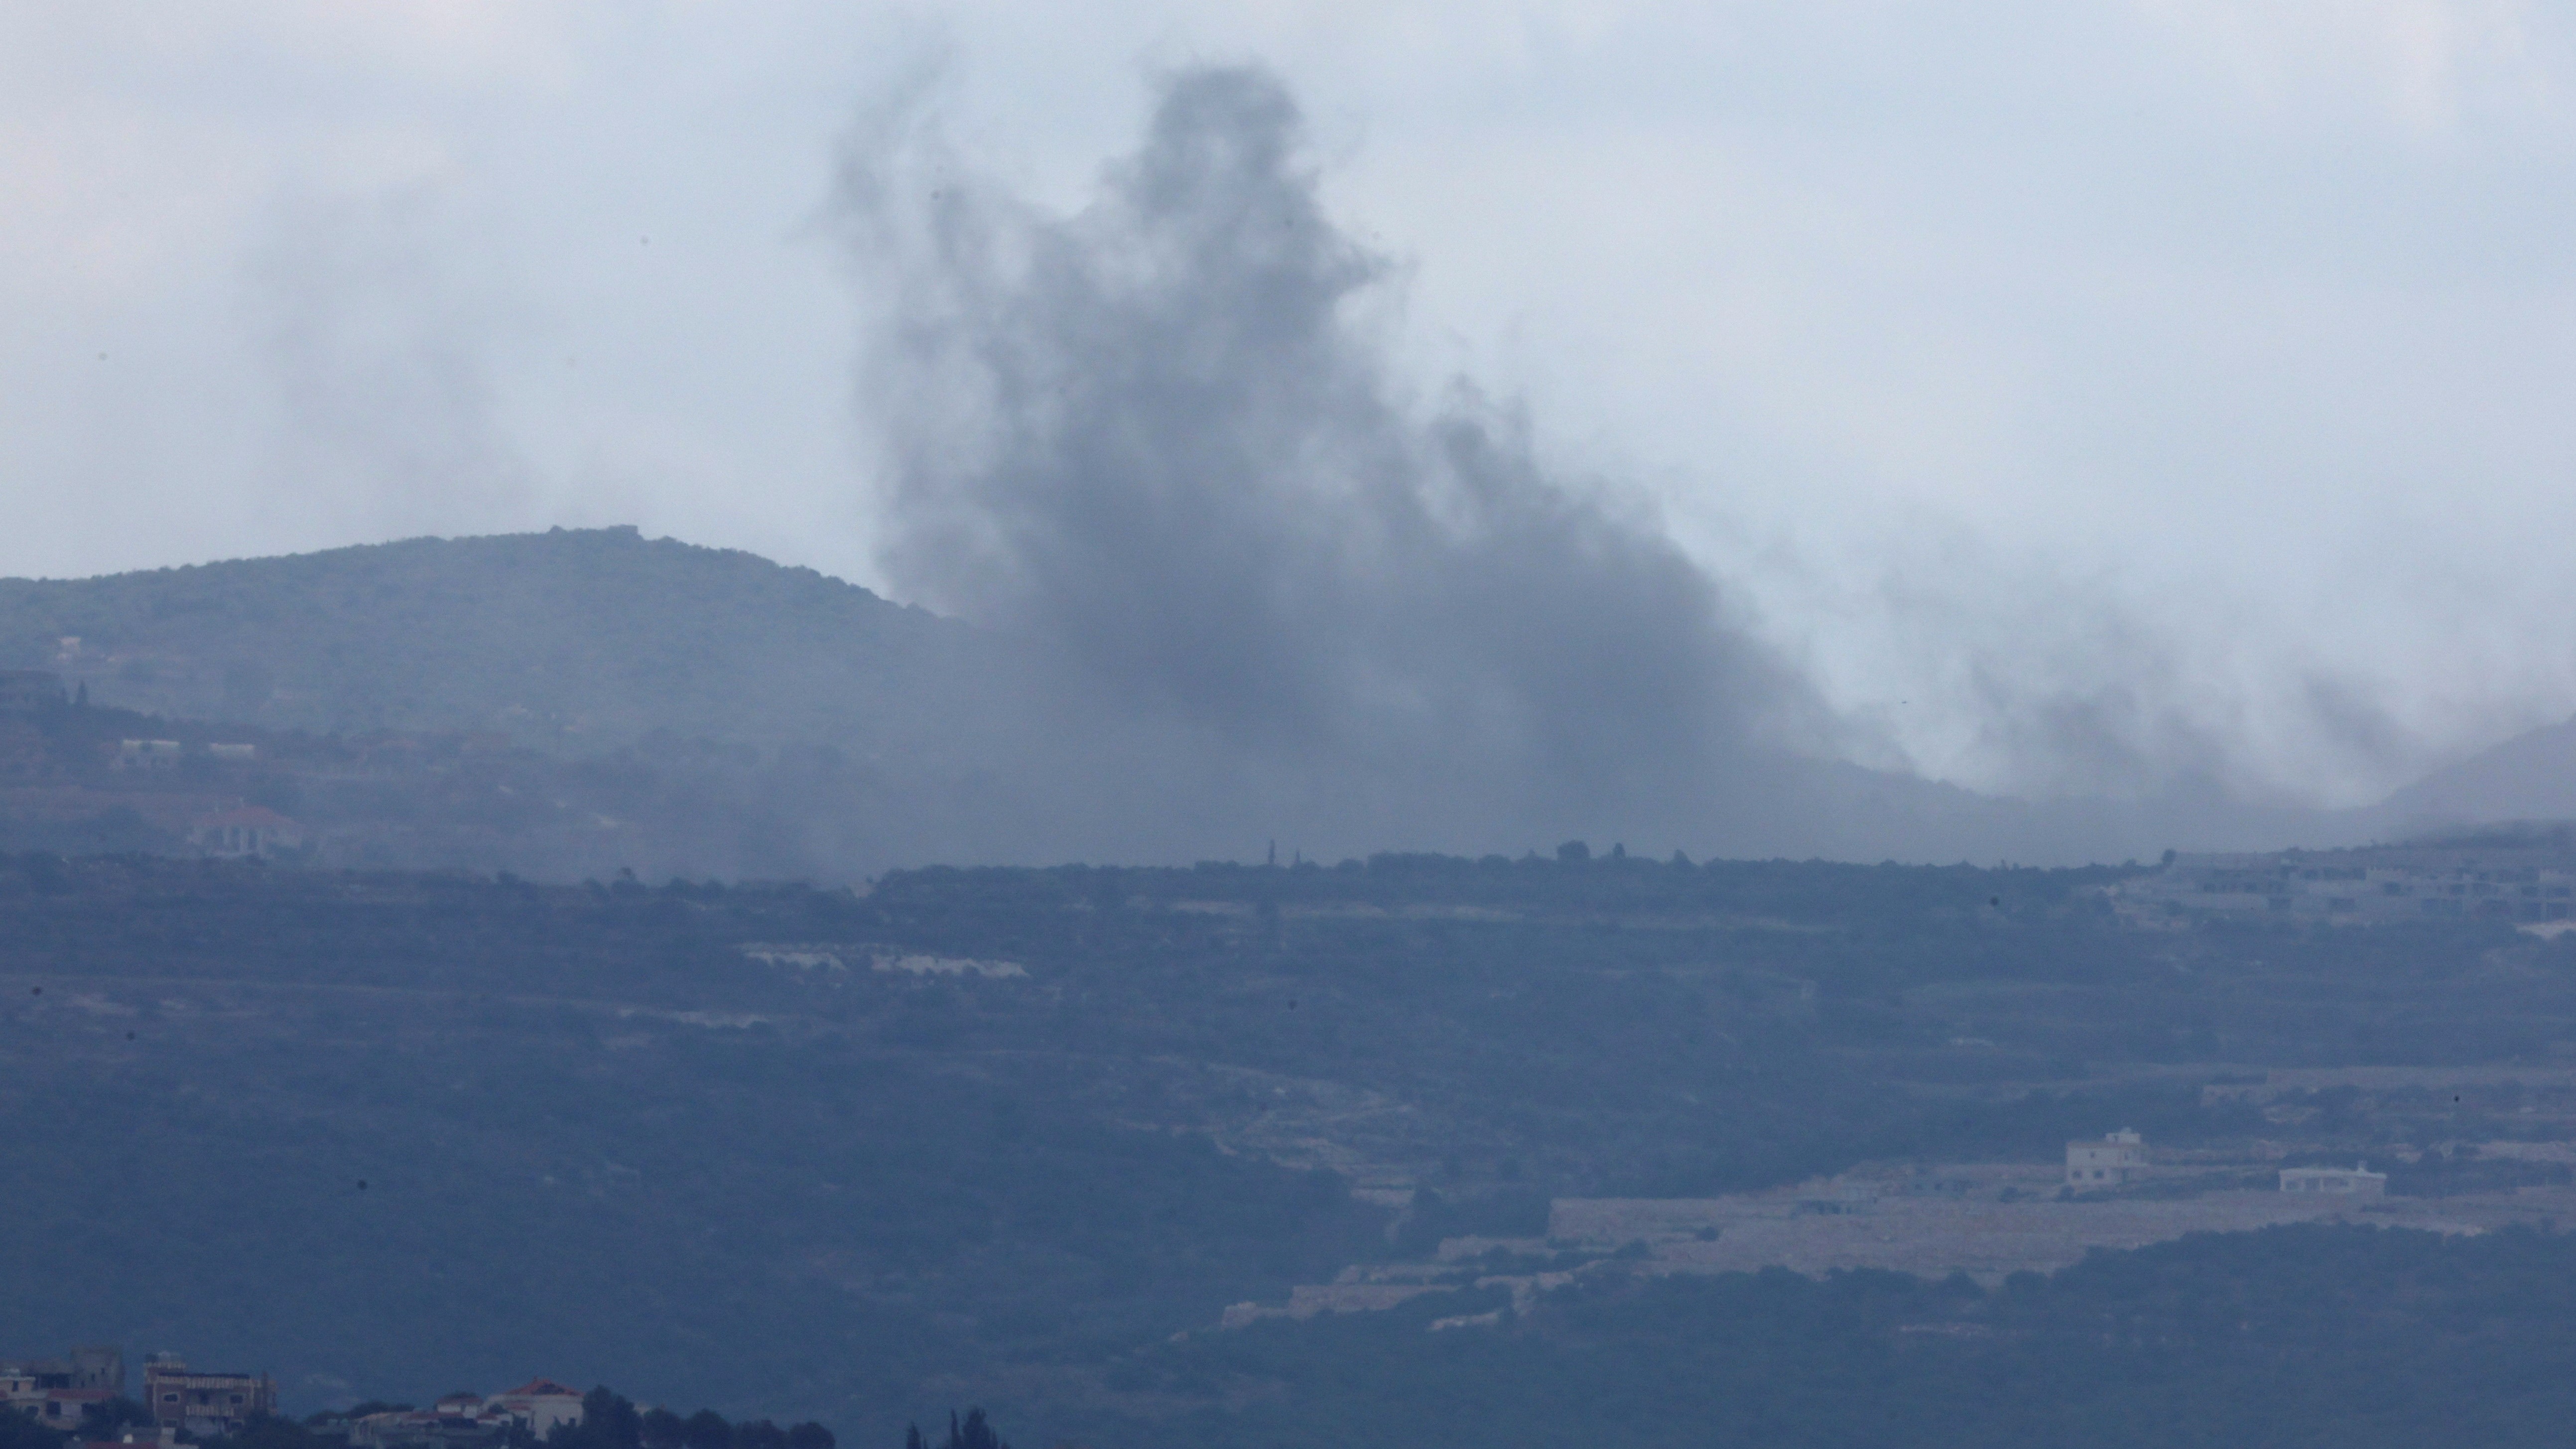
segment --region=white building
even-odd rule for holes
[[[2313,1167],[2285,1168],[2280,1170],[2280,1190],[2285,1193],[2336,1195],[2366,1198],[2385,1197],[2387,1174],[2368,1171],[2365,1164],[2358,1164],[2353,1170]]]
[[[2149,1159],[2140,1133],[2126,1128],[2109,1133],[2101,1141],[2081,1140],[2068,1142],[2066,1157],[2066,1186],[2076,1190],[2107,1189],[2145,1178]]]
[[[511,1428],[521,1427],[540,1440],[557,1424],[578,1424],[583,1416],[583,1395],[557,1381],[541,1378],[489,1398],[469,1393],[449,1395],[425,1410],[397,1410],[369,1415],[351,1422],[349,1433],[351,1449],[492,1449],[506,1442]]]
[[[117,753],[111,761],[111,767],[121,771],[164,771],[176,768],[181,758],[182,748],[180,742],[167,740],[120,740]]]
[[[492,1407],[517,1419],[541,1440],[556,1424],[579,1424],[583,1416],[583,1394],[551,1379],[537,1378],[526,1384],[493,1397],[489,1402]]]
[[[189,830],[190,841],[206,854],[229,857],[264,856],[300,847],[304,841],[304,829],[296,821],[260,806],[245,806],[198,819]]]

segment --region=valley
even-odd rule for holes
[[[2484,1238],[2564,1219],[2576,1111],[2576,942],[2473,919],[2359,930],[2292,923],[2143,931],[2122,925],[2104,894],[2125,872],[1661,861],[1572,852],[1525,861],[1389,856],[1342,866],[897,871],[858,889],[620,881],[565,887],[465,873],[346,872],[262,862],[22,854],[0,858],[0,1100],[22,1128],[1,1189],[26,1225],[0,1269],[45,1291],[12,1297],[5,1328],[26,1340],[155,1341],[274,1364],[291,1406],[504,1379],[537,1356],[577,1379],[654,1383],[733,1413],[899,1422],[969,1398],[1061,1432],[1137,1439],[1236,1401],[1222,1385],[1122,1389],[1166,1344],[1358,1317],[1495,1332],[1546,1321],[1556,1296],[1778,1268],[1825,1275],[1876,1268],[1993,1284],[2200,1231],[2345,1220]],[[2151,1144],[2154,1176],[2059,1203],[2064,1145],[2129,1126]],[[2283,1201],[2281,1168],[2365,1160],[2387,1175],[2386,1199],[2348,1209]],[[369,1377],[390,1362],[432,1386]]]

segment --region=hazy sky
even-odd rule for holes
[[[33,0],[0,8],[0,573],[58,576],[407,536],[619,521],[884,583],[856,373],[865,274],[844,266],[829,219],[835,157],[860,118],[923,90],[961,157],[1040,206],[1082,206],[1104,160],[1133,146],[1159,69],[1254,60],[1281,76],[1307,112],[1337,224],[1402,265],[1375,326],[1428,411],[1455,374],[1525,404],[1552,470],[1639,489],[1885,762],[1982,785],[2042,790],[2203,772],[2246,790],[2360,800],[2452,753],[2576,709],[2576,357],[2576,18],[2508,0],[2127,0],[2123,3],[1088,4],[141,4]]]

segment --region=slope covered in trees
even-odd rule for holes
[[[1014,1441],[1155,1442],[1142,1426],[1242,1411],[1213,1442],[1275,1443],[1255,1409],[1343,1392],[1296,1354],[1379,1353],[1373,1333],[1429,1334],[1402,1315],[1157,1344],[1345,1267],[1427,1255],[1444,1235],[1543,1233],[1550,1197],[1695,1195],[1760,1188],[1871,1161],[2051,1160],[2068,1138],[2133,1125],[2174,1150],[2241,1150],[2258,1138],[2314,1155],[2389,1157],[2402,1145],[2576,1138],[2576,1094],[2544,1067],[2576,1040],[2576,944],[2473,923],[2409,931],[2117,930],[2090,891],[2118,873],[1656,861],[1572,851],[1526,861],[1391,857],[1339,867],[899,872],[866,891],[623,882],[566,888],[463,875],[354,874],[143,858],[0,857],[0,1103],[13,1127],[0,1185],[17,1229],[0,1241],[0,1342],[123,1341],[274,1368],[297,1412],[346,1396],[411,1399],[541,1371],[576,1382],[633,1382],[728,1413],[897,1429],[981,1401]],[[2280,1066],[2507,1064],[2478,1091],[2332,1087],[2278,1096],[2276,1119],[2211,1086]],[[2435,1157],[2393,1187],[2454,1189]],[[1287,1359],[1229,1367],[1234,1346],[1276,1344]],[[1818,1303],[1780,1289],[1785,1334]],[[1491,1306],[1459,1293],[1440,1316]]]

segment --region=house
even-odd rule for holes
[[[276,1412],[278,1391],[270,1375],[190,1370],[183,1359],[163,1352],[147,1360],[144,1373],[145,1403],[156,1424],[180,1429],[199,1439],[237,1430],[255,1416]]]
[[[582,1394],[555,1381],[541,1378],[489,1399],[472,1393],[449,1394],[424,1411],[391,1411],[369,1415],[352,1422],[347,1435],[351,1449],[487,1449],[507,1443],[514,1428],[523,1428],[540,1439],[557,1424],[578,1424],[582,1418]]]
[[[368,1415],[351,1422],[347,1438],[352,1449],[492,1449],[507,1442],[510,1421],[504,1416],[485,1413],[479,1396],[451,1396],[429,1410],[391,1411]],[[471,1399],[471,1404],[458,1403],[458,1399]]]
[[[583,1416],[583,1394],[551,1379],[539,1378],[495,1397],[489,1403],[522,1422],[536,1437],[542,1438],[557,1424],[579,1424]]]
[[[0,1399],[31,1407],[49,1390],[100,1390],[111,1396],[125,1392],[126,1378],[121,1349],[111,1345],[76,1346],[61,1358],[0,1360]]]
[[[167,740],[119,740],[117,754],[110,760],[111,768],[121,771],[167,771],[177,767],[181,756],[180,742]]]
[[[2370,1172],[2363,1162],[2352,1169],[2316,1167],[2285,1168],[2280,1170],[2280,1190],[2285,1193],[2337,1195],[2361,1198],[2379,1198],[2385,1196],[2388,1178],[2385,1173]]]
[[[300,847],[305,839],[302,825],[292,819],[261,806],[243,806],[196,819],[188,830],[189,841],[205,854],[230,857],[268,856],[280,850]]]
[[[2141,1135],[2133,1130],[2124,1128],[2108,1134],[2101,1141],[2080,1140],[2068,1142],[2066,1153],[2066,1187],[2079,1191],[2112,1188],[2143,1179],[2147,1175],[2148,1159]]]
[[[79,1429],[88,1411],[94,1407],[103,1408],[114,1395],[109,1390],[96,1388],[53,1388],[39,1390],[33,1401],[22,1404],[21,1408],[45,1426],[58,1431],[69,1432]]]

